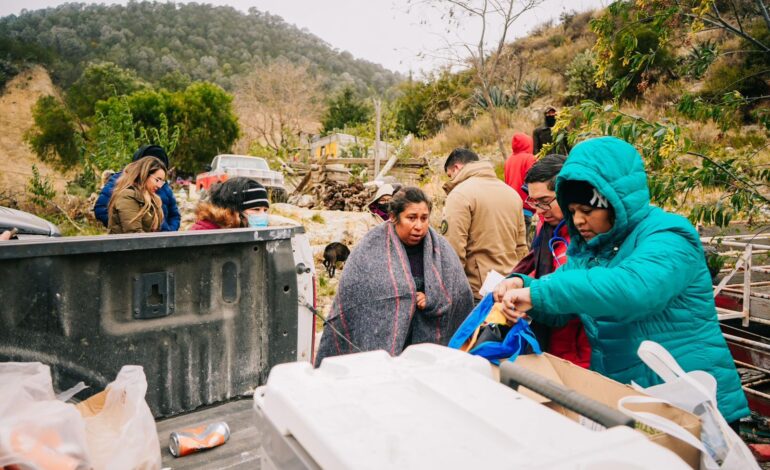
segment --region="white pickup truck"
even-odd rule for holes
[[[267,188],[272,200],[276,202],[285,202],[286,196],[286,190],[284,184],[284,175],[279,171],[271,170],[266,160],[256,156],[223,154],[215,156],[207,171],[196,176],[196,190],[201,191],[208,191],[212,184],[221,182],[233,177],[245,177],[255,180]]]

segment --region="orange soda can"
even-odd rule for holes
[[[204,450],[213,448],[224,444],[229,439],[230,435],[229,427],[226,422],[216,422],[207,425],[203,425],[193,428],[177,431],[170,434],[169,450],[173,456],[180,457]]]

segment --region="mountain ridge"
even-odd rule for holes
[[[403,79],[400,75],[372,62],[355,58],[348,51],[340,51],[307,30],[288,23],[279,16],[251,8],[245,13],[228,6],[214,6],[206,4],[183,4],[142,1],[119,5],[72,3],[0,18],[0,38],[41,48],[53,53],[48,66],[56,83],[63,87],[71,85],[89,62],[107,61],[135,71],[149,81],[155,83],[175,74],[185,76],[190,80],[208,80],[232,91],[235,80],[261,65],[282,58],[294,63],[305,63],[311,72],[324,78],[325,87],[331,91],[349,85],[364,93],[371,89],[381,93]]]

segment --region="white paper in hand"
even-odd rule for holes
[[[482,297],[489,293],[493,292],[496,287],[499,283],[505,279],[505,277],[494,270],[489,271],[483,284],[479,290],[479,293]]]

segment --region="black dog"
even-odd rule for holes
[[[345,262],[350,254],[350,251],[347,246],[342,243],[334,242],[326,246],[324,252],[324,259],[323,264],[330,278],[334,277],[337,262]]]

